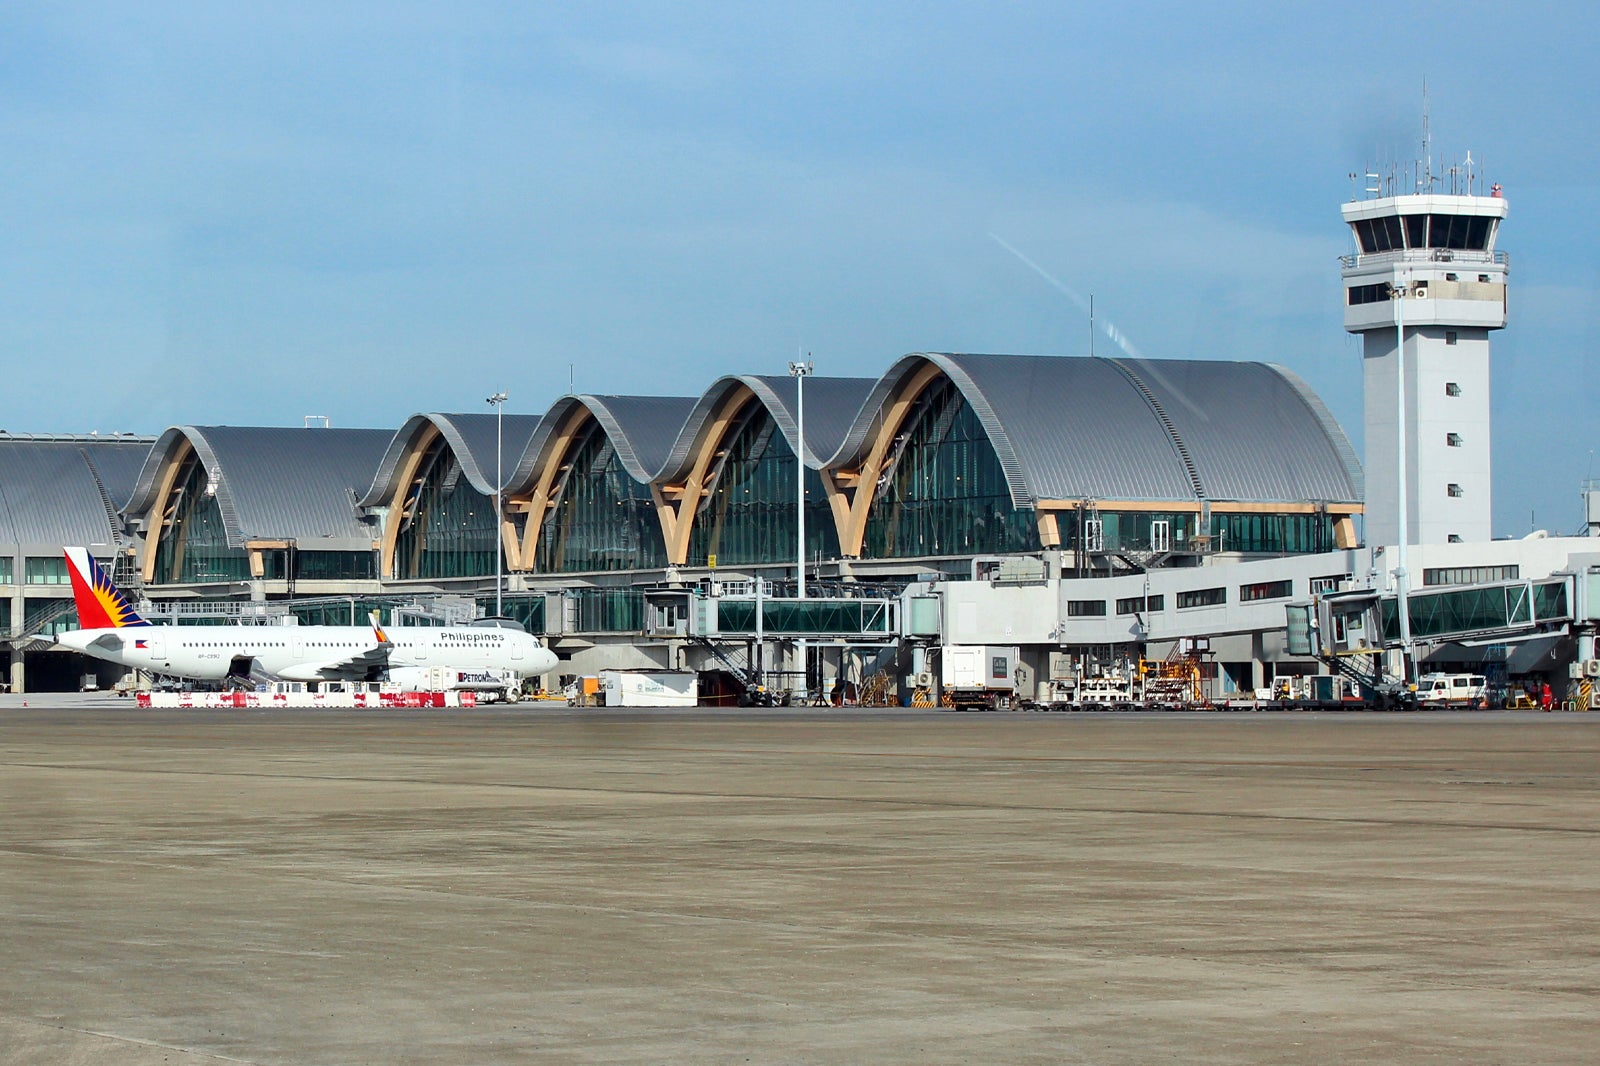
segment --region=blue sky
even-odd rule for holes
[[[1360,445],[1359,341],[1343,333],[1337,256],[1350,248],[1337,210],[1368,163],[1416,156],[1426,77],[1436,158],[1473,153],[1512,204],[1500,245],[1511,254],[1511,326],[1493,336],[1496,534],[1580,526],[1579,482],[1595,472],[1600,183],[1595,7],[1462,2],[1383,9],[1277,4],[361,4],[10,4],[0,11],[0,218],[0,346],[7,370],[0,427],[16,432],[159,431],[172,423],[297,425],[310,413],[342,426],[398,427],[414,411],[485,410],[484,396],[506,387],[512,412],[542,413],[574,377],[579,392],[698,394],[723,372],[778,373],[803,348],[822,374],[876,375],[909,350],[1085,354],[1090,334],[1082,310],[994,239],[999,237],[1079,294],[1143,356],[1274,360],[1306,377]]]

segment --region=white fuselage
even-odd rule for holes
[[[440,667],[508,670],[520,677],[538,676],[554,669],[558,660],[537,637],[515,629],[496,627],[397,627],[385,631],[390,643],[381,644],[371,626],[154,626],[71,630],[56,636],[57,643],[99,658],[143,670],[186,678],[214,680],[249,671],[273,678],[304,681],[380,677],[391,667]],[[240,671],[241,661],[248,661],[248,671]]]

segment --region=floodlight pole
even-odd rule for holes
[[[803,388],[804,379],[814,372],[811,360],[790,362],[789,373],[796,379],[796,443],[797,557],[797,601],[805,599],[806,591],[806,547],[804,463],[805,450]],[[809,675],[807,659],[807,646],[803,637],[796,641],[800,668],[802,692],[809,696]]]
[[[1413,650],[1409,611],[1408,536],[1408,487],[1406,385],[1404,302],[1410,291],[1410,270],[1405,270],[1399,285],[1390,286],[1397,334],[1396,419],[1397,443],[1397,556],[1394,574],[1396,582],[1396,602],[1401,648],[1403,681],[1409,686],[1413,673]]]
[[[487,398],[487,402],[495,408],[497,436],[495,500],[495,521],[494,528],[496,551],[496,618],[503,616],[503,557],[502,502],[503,406],[509,395],[503,390]]]
[[[796,403],[797,443],[796,449],[797,473],[797,598],[805,598],[806,560],[804,465],[804,427],[803,384],[805,377],[813,373],[813,365],[810,361],[789,363],[789,372],[796,380]]]

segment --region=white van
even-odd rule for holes
[[[1432,673],[1420,677],[1417,688],[1417,702],[1419,706],[1440,707],[1477,707],[1482,705],[1487,695],[1487,681],[1485,675]]]

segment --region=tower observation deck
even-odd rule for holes
[[[1491,540],[1490,400],[1489,331],[1506,326],[1508,257],[1495,248],[1499,225],[1508,210],[1498,184],[1485,195],[1472,193],[1475,181],[1469,170],[1460,192],[1381,195],[1375,187],[1368,196],[1341,205],[1357,251],[1342,257],[1346,330],[1363,337],[1365,431],[1366,541],[1372,545],[1398,544],[1403,512],[1408,544]]]

